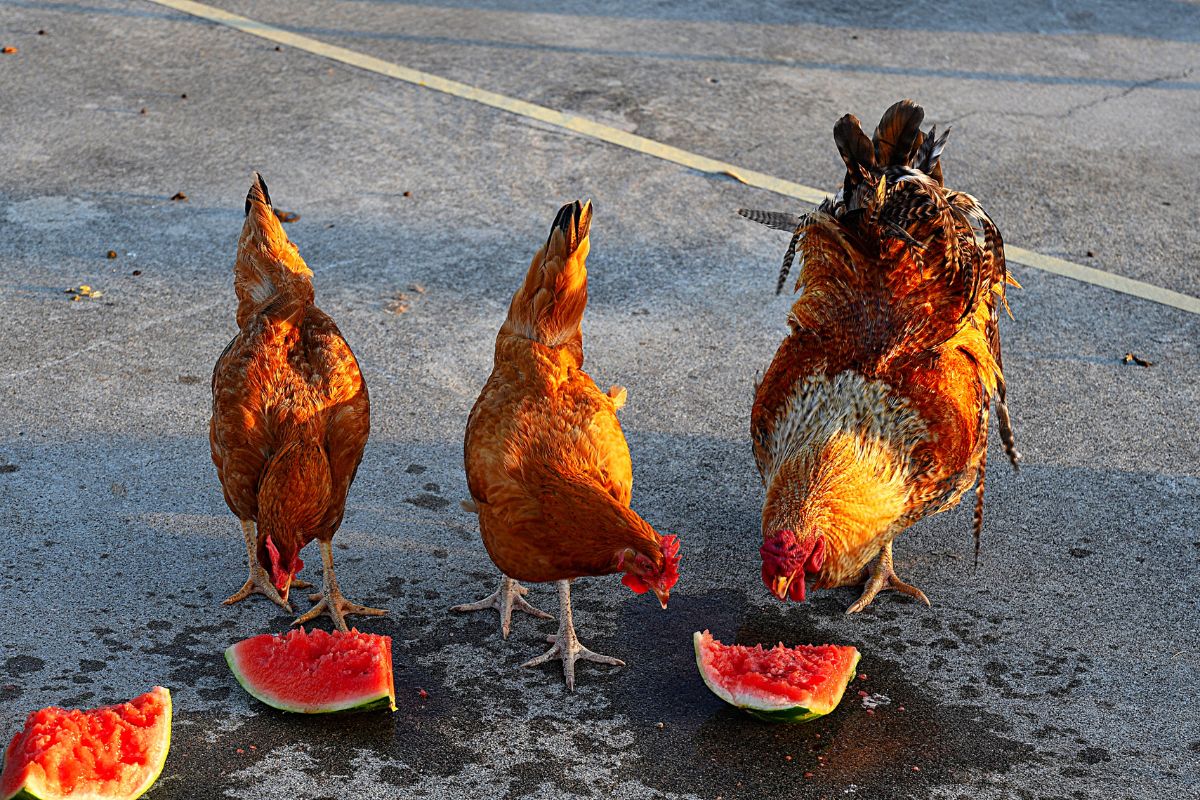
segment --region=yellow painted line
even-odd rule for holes
[[[815,205],[820,204],[830,193],[697,154],[580,117],[409,68],[355,51],[327,43],[191,0],[147,0],[154,3],[235,29],[271,41],[365,70],[489,106],[707,173],[725,175],[745,184]],[[1200,315],[1200,299],[1153,285],[1022,248],[1005,245],[1008,260],[1044,271],[1195,313]]]

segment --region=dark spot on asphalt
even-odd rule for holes
[[[170,621],[164,620],[152,620],[146,626],[151,630],[160,631],[169,630],[174,626]]]
[[[94,692],[83,692],[83,693],[63,698],[59,701],[59,705],[65,708],[76,708],[83,707],[96,696]]]
[[[423,488],[429,492],[440,493],[441,489],[440,485],[436,483],[431,482],[424,484]]]
[[[1072,557],[1079,558],[1085,558],[1093,554],[1093,551],[1083,548],[1071,548],[1068,552]]]
[[[432,555],[436,558],[440,559],[444,559],[448,557],[448,551],[443,548],[436,548],[432,550]]]
[[[22,696],[24,692],[23,688],[19,685],[15,684],[4,684],[0,686],[0,701],[7,703],[7,702],[14,701]]]
[[[19,468],[16,464],[0,464],[0,474],[9,474],[17,472]]]
[[[450,501],[443,497],[428,493],[424,493],[413,497],[406,498],[406,502],[427,509],[437,511],[441,510],[450,505]]]
[[[419,475],[425,472],[427,468],[424,466],[419,464],[413,463],[406,468],[406,472],[409,474]]]
[[[1081,763],[1092,765],[1113,760],[1110,754],[1106,749],[1099,747],[1088,747],[1079,751],[1077,755],[1076,760]]]
[[[8,658],[4,663],[5,669],[8,674],[19,677],[28,674],[40,671],[45,667],[45,661],[39,658],[27,655],[18,655]]]
[[[187,385],[192,385],[200,383],[201,379],[200,377],[188,374],[180,374],[177,379],[179,383]]]
[[[404,589],[403,587],[405,582],[404,578],[392,576],[388,578],[384,586],[383,591],[389,596],[393,598],[401,598],[404,594]]]

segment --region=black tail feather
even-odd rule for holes
[[[261,174],[256,171],[254,174],[254,181],[247,195],[245,205],[245,214],[249,215],[252,204],[252,202],[259,202],[264,204],[269,207],[273,207],[267,186]]]

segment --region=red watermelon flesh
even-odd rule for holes
[[[805,645],[786,647],[781,643],[769,649],[723,644],[706,631],[693,634],[698,667],[707,686],[723,700],[756,716],[772,721],[803,722],[828,714],[838,705],[850,680],[854,677],[860,654],[855,647],[838,645]]]
[[[248,693],[264,703],[278,709],[298,713],[328,713],[342,711],[365,711],[386,707],[394,712],[396,708],[390,637],[363,633],[351,628],[349,632],[295,629],[283,634],[256,636],[233,645],[226,650],[226,660],[238,681]]]
[[[3,772],[0,776],[0,800],[19,798],[90,800],[96,799],[133,800],[149,789],[162,771],[170,745],[172,705],[169,691],[159,686],[128,703],[88,711],[48,708],[30,713],[23,730],[13,737],[5,754]]]

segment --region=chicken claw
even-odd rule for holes
[[[255,522],[251,520],[241,520],[248,555],[249,569],[249,577],[241,589],[233,595],[223,601],[223,605],[230,605],[241,601],[253,594],[261,594],[288,611],[294,610],[289,602],[282,597],[272,583],[266,572],[258,562],[255,553],[257,535]]]
[[[501,583],[496,591],[479,601],[454,606],[449,610],[462,613],[496,608],[500,613],[502,638],[507,639],[511,629],[511,618],[513,610],[519,610],[540,619],[553,619],[553,616],[533,606],[524,599],[524,595],[528,593],[528,589],[506,575],[502,575]]]
[[[626,665],[622,660],[593,652],[580,643],[573,627],[573,614],[570,602],[570,580],[558,581],[558,591],[560,602],[560,620],[558,633],[547,638],[554,645],[544,654],[524,663],[522,667],[531,667],[538,666],[556,658],[561,658],[568,691],[573,691],[575,683],[575,662],[581,660],[621,667]]]
[[[892,589],[916,599],[929,606],[930,602],[926,596],[919,588],[903,582],[895,574],[893,566],[892,544],[890,541],[884,548],[879,557],[872,568],[871,576],[867,582],[859,599],[847,609],[847,614],[859,613],[871,603],[882,589]]]
[[[331,542],[322,540],[320,544],[324,572],[323,593],[310,595],[310,599],[317,604],[294,621],[292,625],[300,625],[311,621],[324,613],[328,613],[339,630],[345,633],[348,629],[344,617],[349,614],[372,616],[383,616],[387,614],[386,610],[363,606],[350,602],[342,595],[334,573]]]
[[[250,576],[241,589],[233,595],[223,601],[223,605],[230,605],[241,601],[253,594],[261,594],[288,611],[294,610],[290,603],[282,598],[271,582],[265,571],[258,567],[257,569],[251,568]]]

